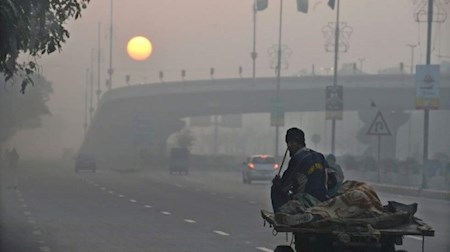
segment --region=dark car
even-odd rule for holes
[[[175,172],[179,174],[188,174],[189,170],[190,162],[190,153],[188,149],[186,148],[172,148],[170,153],[170,157],[169,170],[170,174],[175,173]]]
[[[264,180],[262,181],[272,180],[276,174],[279,168],[279,164],[278,164],[273,156],[267,155],[254,155],[247,158],[249,159],[244,163],[244,167],[242,173],[243,184],[250,184],[254,180]]]
[[[94,156],[89,154],[79,154],[75,162],[75,172],[77,172],[80,170],[88,170],[94,172],[96,172],[96,161]]]

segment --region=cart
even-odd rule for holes
[[[393,228],[375,228],[363,220],[354,219],[349,221],[339,221],[329,226],[323,226],[312,228],[287,226],[277,222],[273,213],[267,211],[261,210],[261,215],[264,220],[264,224],[268,223],[269,227],[273,229],[273,234],[282,233],[293,233],[291,244],[295,243],[295,248],[297,252],[309,251],[316,252],[323,252],[327,251],[340,252],[394,252],[403,250],[395,250],[395,245],[402,245],[404,236],[422,236],[422,251],[424,251],[425,236],[434,236],[434,230],[420,219],[413,216],[408,223],[396,226]],[[291,246],[278,246],[275,252],[286,252],[293,251]]]

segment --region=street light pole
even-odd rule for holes
[[[257,11],[256,0],[255,0],[253,6],[253,50],[251,54],[252,60],[253,61],[252,76],[253,80],[255,79],[256,73],[256,60],[257,56],[256,47],[256,21]]]
[[[112,76],[114,71],[112,67],[112,59],[113,41],[112,43],[113,37],[113,0],[111,0],[111,4],[110,21],[110,38],[109,63],[108,76],[109,74],[108,84],[108,88],[111,89],[112,87]]]
[[[98,26],[98,32],[97,57],[97,88],[96,92],[97,98],[97,108],[98,110],[100,97],[101,91],[100,85],[101,75],[100,69],[101,63],[101,24],[99,21]]]
[[[413,74],[414,64],[414,50],[416,46],[417,48],[417,44],[407,44],[406,46],[410,47],[411,49],[411,59],[410,72],[411,76]]]
[[[428,187],[427,184],[426,171],[425,167],[427,166],[428,162],[428,152],[429,130],[429,110],[428,106],[425,106],[424,111],[424,132],[423,155],[423,161],[422,184],[422,188],[424,189]],[[428,24],[427,37],[426,64],[429,65],[431,64],[431,40],[432,34],[433,12],[433,0],[428,0],[428,15],[427,20]]]
[[[339,26],[339,20],[340,4],[340,0],[337,0],[336,18],[335,39],[334,61],[334,71],[333,86],[337,86],[338,70],[338,62],[339,42],[339,37],[340,33]],[[335,142],[336,124],[336,120],[334,117],[332,120],[332,124],[331,145],[331,153],[335,155]]]
[[[281,66],[281,54],[282,32],[282,16],[283,4],[283,0],[280,0],[280,6],[279,27],[279,33],[278,44],[277,57],[276,88],[276,102],[275,102],[277,109],[276,113],[277,115],[277,122],[275,128],[276,132],[275,133],[275,157],[278,157],[278,153],[279,131],[279,126],[278,119],[280,110],[279,106],[280,100],[280,88]]]

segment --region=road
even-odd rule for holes
[[[209,251],[272,251],[277,244],[287,244],[285,233],[273,236],[270,228],[264,226],[258,210],[269,209],[269,183],[263,182],[246,185],[242,183],[238,172],[216,172],[194,171],[187,176],[171,175],[166,171],[160,170],[131,173],[120,173],[102,170],[95,173],[85,172],[75,173],[68,164],[48,165],[36,162],[22,165],[19,171],[19,184],[17,189],[10,188],[11,178],[6,171],[2,175],[1,208],[1,251],[25,252],[80,251],[86,252],[115,251]],[[433,226],[436,231],[436,237],[426,239],[425,247],[426,251],[441,252],[450,251],[450,202],[388,194],[380,194],[383,203],[392,200],[408,203],[416,202],[420,204],[417,215]],[[406,237],[401,248],[410,251],[421,251],[421,237]]]

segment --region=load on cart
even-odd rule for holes
[[[293,251],[292,246],[298,252],[323,252],[327,251],[346,252],[368,251],[373,252],[395,252],[395,245],[401,245],[405,235],[422,236],[434,236],[434,230],[414,215],[417,210],[417,203],[408,205],[393,201],[389,201],[387,205],[383,206],[372,187],[366,183],[355,181],[346,181],[341,188],[336,196],[326,201],[317,204],[307,195],[298,196],[282,207],[280,212],[274,213],[262,210],[261,214],[264,221],[268,223],[275,233],[287,232],[293,234],[293,241],[288,245],[279,246],[275,251]]]

